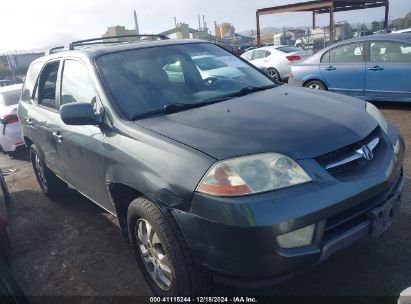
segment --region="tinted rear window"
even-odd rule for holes
[[[19,90],[16,90],[12,91],[4,92],[0,93],[0,105],[7,106],[9,106],[17,104],[19,101],[21,91]]]
[[[277,50],[278,50],[285,53],[289,53],[301,51],[302,50],[297,47],[289,46],[286,46],[282,47],[278,47]]]

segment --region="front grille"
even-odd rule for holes
[[[403,177],[403,172],[401,169],[399,176],[395,182],[388,189],[365,201],[351,208],[333,216],[327,219],[324,231],[323,240],[324,243],[343,233],[356,226],[363,222],[368,220],[368,212],[375,208],[383,202],[392,197],[392,193],[396,193],[397,189],[400,185]]]
[[[374,138],[378,137],[381,142],[382,136],[379,126],[363,139],[359,141],[336,150],[326,153],[315,158],[318,163],[325,168],[330,164],[345,158],[353,154],[357,150],[363,146],[369,144]],[[352,169],[359,167],[360,165],[364,163],[361,159],[359,159],[328,169],[327,171],[332,174],[340,174]],[[378,146],[375,148],[378,149]]]

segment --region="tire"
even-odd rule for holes
[[[37,147],[33,144],[30,148],[31,161],[33,166],[34,172],[41,189],[46,196],[51,199],[56,199],[64,195],[68,187],[66,183],[56,176],[45,164]]]
[[[5,230],[0,239],[0,257],[4,262],[5,264],[9,265],[10,262],[11,246],[8,235],[7,230]]]
[[[159,207],[147,198],[141,197],[131,202],[129,206],[127,216],[129,233],[133,250],[147,282],[153,292],[157,296],[186,296],[205,295],[211,289],[211,277],[202,270],[196,267],[193,263],[182,235],[173,219],[171,215],[166,216]],[[157,269],[161,269],[161,275],[155,275],[155,264],[158,264]],[[147,235],[151,235],[150,239]]]
[[[267,70],[267,74],[273,79],[279,81],[281,81],[281,78],[279,73],[277,69],[273,68],[268,68]]]
[[[307,82],[304,86],[305,87],[316,90],[327,90],[327,89],[323,82],[322,82],[318,80],[315,80]]]

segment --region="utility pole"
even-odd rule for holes
[[[139,35],[139,28],[137,16],[136,12],[134,9],[134,14],[135,30],[137,35]]]

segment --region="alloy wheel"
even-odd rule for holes
[[[159,287],[163,290],[167,291],[171,289],[173,281],[173,271],[171,262],[164,249],[163,245],[154,229],[147,220],[140,218],[136,224],[136,236],[140,255],[141,255],[143,262],[150,276],[157,285]]]
[[[322,90],[321,86],[320,85],[316,83],[313,83],[309,85],[308,84],[308,88],[316,90]]]
[[[34,163],[36,171],[36,173],[41,184],[44,189],[48,189],[47,181],[45,172],[45,168],[42,161],[36,153]]]
[[[279,75],[277,71],[273,69],[269,69],[267,72],[269,76],[275,80],[279,80]]]

